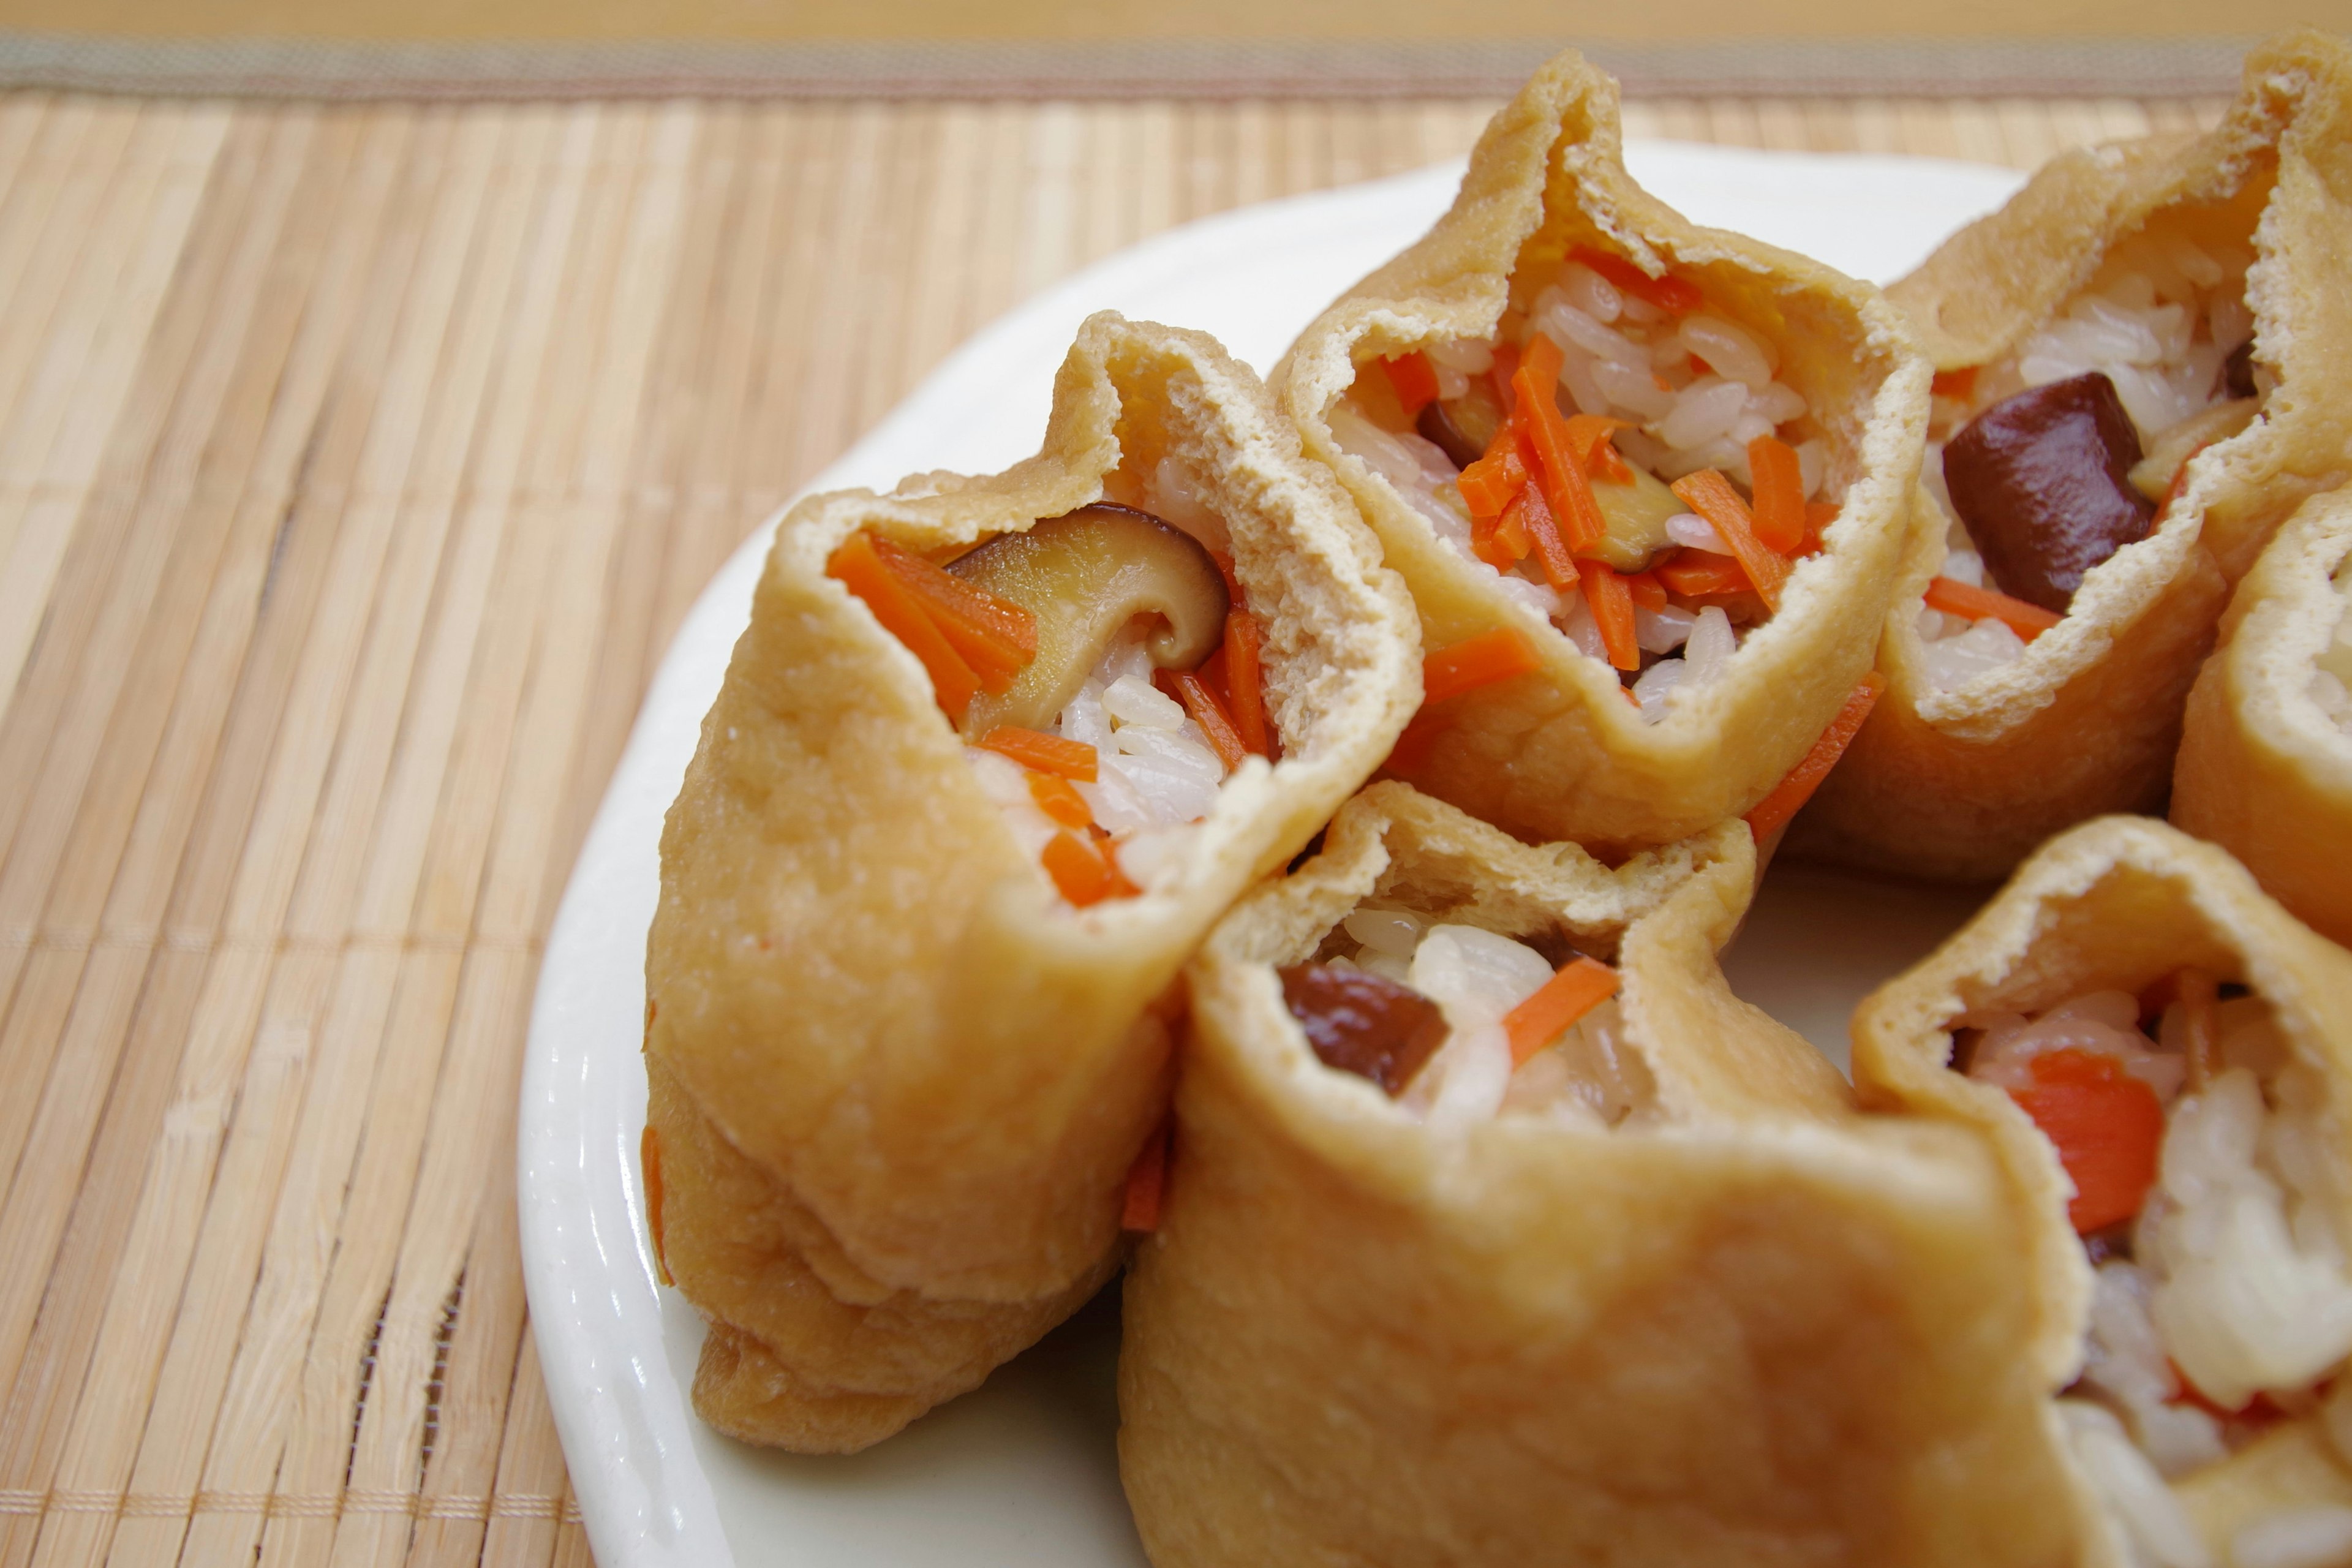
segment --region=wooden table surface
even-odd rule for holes
[[[18,95],[0,102],[0,1563],[585,1563],[520,1290],[511,1170],[518,1069],[538,957],[575,850],[670,632],[724,554],[979,325],[1072,268],[1165,227],[1227,206],[1409,169],[1466,150],[1491,102],[767,102],[326,108]],[[2028,166],[2073,143],[2211,121],[2217,102],[1715,100],[1632,104],[1632,132],[1769,147],[1918,153]]]

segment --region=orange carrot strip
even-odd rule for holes
[[[1727,556],[1685,548],[1654,569],[1655,578],[1671,592],[1689,598],[1745,592],[1748,590],[1748,577],[1735,560]]]
[[[1626,421],[1580,413],[1564,420],[1570,445],[1589,474],[1620,483],[1631,483],[1633,472],[1614,448],[1611,439],[1615,430],[1632,427]]]
[[[1540,666],[1535,651],[1515,627],[1504,626],[1481,633],[1426,657],[1424,663],[1423,702],[1426,707],[1471,689],[1533,670]]]
[[[1502,570],[1515,565],[1526,557],[1532,545],[1526,510],[1520,500],[1538,487],[1528,486],[1521,493],[1495,522],[1491,536],[1494,551],[1503,558]]]
[[[1463,469],[1455,481],[1474,517],[1497,518],[1528,483],[1531,478],[1519,452],[1516,433],[1507,420],[1486,454]]]
[[[1244,603],[1245,593],[1238,578],[1234,557],[1223,552],[1209,551],[1211,557],[1224,581],[1229,595],[1229,604],[1237,605]]]
[[[1584,563],[1583,589],[1612,667],[1622,671],[1640,668],[1640,651],[1636,639],[1633,595],[1622,576],[1599,560]]]
[[[1564,357],[1559,347],[1539,332],[1525,347],[1517,373],[1518,396],[1509,423],[1521,430],[1538,458],[1538,476],[1550,509],[1572,552],[1587,551],[1603,536],[1607,525],[1591,489],[1583,461],[1576,451],[1558,405],[1556,389]]]
[[[1493,348],[1493,364],[1488,374],[1507,416],[1510,413],[1515,397],[1514,380],[1520,358],[1520,352],[1516,344],[1498,342]]]
[[[1118,882],[1115,870],[1102,852],[1089,841],[1067,830],[1060,830],[1046,843],[1040,854],[1041,863],[1065,899],[1074,906],[1083,908],[1117,895]]]
[[[1802,760],[1745,816],[1759,845],[1792,817],[1820,785],[1864,722],[1884,688],[1884,679],[1874,671],[1864,677]]]
[[[1074,829],[1084,829],[1092,824],[1091,809],[1067,779],[1058,774],[1028,769],[1024,775],[1033,800],[1047,816],[1062,826]]]
[[[1228,611],[1223,652],[1226,655],[1226,684],[1227,704],[1237,737],[1247,751],[1271,761],[1276,757],[1276,738],[1264,702],[1262,661],[1263,632],[1249,611],[1237,606]]]
[[[1752,439],[1747,447],[1753,479],[1752,528],[1757,539],[1767,548],[1784,556],[1793,553],[1805,542],[1806,506],[1799,460],[1793,448],[1768,434]]]
[[[1035,621],[1030,611],[963,581],[937,564],[881,537],[872,539],[877,555],[915,597],[953,648],[973,668],[984,689],[994,694],[1009,690],[1020,671],[1034,658],[1036,642]]]
[[[982,685],[978,675],[949,642],[922,605],[879,557],[869,536],[863,531],[853,533],[829,560],[826,572],[865,602],[881,626],[919,658],[929,676],[939,705],[952,718],[960,720]]]
[[[1053,773],[1081,782],[1095,782],[1097,776],[1097,757],[1094,746],[1030,729],[1012,726],[993,726],[976,744],[997,752],[1038,772]]]
[[[1703,469],[1675,480],[1670,488],[1695,512],[1712,524],[1747,574],[1750,584],[1770,609],[1777,612],[1781,589],[1790,572],[1787,560],[1763,544],[1755,534],[1748,507],[1724,476],[1715,469]]]
[[[1623,580],[1637,607],[1654,612],[1665,608],[1668,602],[1666,590],[1653,570],[1623,576]]]
[[[1538,486],[1528,486],[1513,504],[1521,513],[1524,529],[1532,542],[1548,583],[1556,590],[1563,591],[1579,581],[1579,569],[1562,532]]]
[[[1979,367],[1971,365],[1954,369],[1935,372],[1931,383],[1931,395],[1964,400],[1972,395]]]
[[[665,1285],[674,1285],[674,1280],[667,1266],[664,1238],[663,1207],[665,1192],[658,1141],[653,1126],[648,1123],[642,1131],[640,1152],[649,1230],[660,1282]]]
[[[2059,615],[2014,597],[1940,576],[1931,581],[1924,595],[1927,606],[1973,621],[1987,618],[1999,619],[2029,643],[2061,621]]]
[[[1132,1164],[1125,1184],[1121,1223],[1123,1230],[1148,1233],[1157,1229],[1163,1204],[1169,1150],[1173,1129],[1164,1123],[1149,1136]]]
[[[1504,1016],[1502,1025],[1510,1043],[1515,1066],[1523,1064],[1601,1002],[1614,994],[1620,985],[1617,971],[1589,957],[1580,956],[1559,969],[1547,983]]]
[[[2012,1098],[2050,1141],[2075,1189],[2067,1214],[2078,1234],[2090,1234],[2137,1215],[2157,1177],[2166,1118],[2155,1091],[2108,1056],[2066,1047],[2032,1057],[2028,1066],[2035,1082],[2009,1090]]]
[[[1248,752],[1223,702],[1196,672],[1160,669],[1153,678],[1162,690],[1176,698],[1201,729],[1228,772],[1239,768]]]
[[[1679,315],[1696,309],[1704,300],[1697,286],[1670,274],[1654,279],[1628,259],[1586,245],[1573,248],[1571,258],[1593,269],[1614,286],[1662,310]]]
[[[1433,366],[1423,354],[1416,351],[1402,355],[1383,359],[1381,363],[1407,416],[1414,416],[1438,397],[1438,385]]]

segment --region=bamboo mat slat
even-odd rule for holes
[[[653,102],[405,107],[144,102],[19,93],[0,106],[0,1565],[209,1563],[555,1565],[588,1563],[525,1315],[510,1173],[521,1046],[541,948],[575,851],[667,641],[709,574],[740,538],[989,319],[1074,269],[1170,226],[1232,206],[1409,169],[1465,151],[1493,104],[1469,101]],[[1634,101],[1630,132],[1767,148],[1912,153],[2029,166],[2077,142],[2210,122],[2220,105],[2200,101],[1713,99]]]

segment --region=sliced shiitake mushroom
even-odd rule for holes
[[[1631,482],[1618,482],[1595,476],[1591,481],[1591,491],[1606,522],[1603,537],[1589,552],[1619,573],[1633,574],[1646,570],[1661,553],[1674,546],[1664,526],[1669,519],[1689,510],[1666,485],[1638,465],[1627,461],[1633,476]]]
[[[974,585],[1027,609],[1036,619],[1037,654],[1008,691],[975,696],[960,724],[961,733],[977,737],[1000,725],[1042,729],[1050,726],[1099,662],[1113,637],[1139,616],[1157,616],[1162,624],[1146,641],[1157,667],[1193,669],[1217,647],[1223,635],[1229,597],[1218,565],[1194,539],[1150,513],[1113,503],[1099,502],[985,542],[946,568]]]
[[[1417,433],[1439,447],[1459,470],[1484,457],[1507,415],[1482,379],[1472,383],[1471,390],[1460,398],[1438,400],[1424,405],[1416,421]]]

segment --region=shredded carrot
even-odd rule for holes
[[[1794,448],[1768,434],[1749,440],[1747,447],[1753,480],[1752,528],[1759,542],[1782,556],[1793,554],[1805,542],[1806,509],[1801,468]]]
[[[1221,639],[1211,654],[1195,671],[1204,685],[1215,694],[1230,714],[1231,705],[1228,696],[1227,662],[1225,647]]]
[[[1123,1230],[1148,1233],[1157,1230],[1162,1206],[1172,1128],[1164,1124],[1150,1133],[1131,1166],[1125,1184],[1121,1222]]]
[[[1001,753],[1030,769],[1083,782],[1095,782],[1097,777],[1097,757],[1094,746],[1030,729],[1013,726],[995,726],[979,740],[977,745]]]
[[[1633,472],[1614,449],[1612,438],[1615,430],[1632,427],[1626,421],[1580,413],[1566,419],[1565,426],[1571,447],[1590,475],[1618,483],[1632,483]]]
[[[1972,395],[1979,367],[1972,365],[1935,372],[1931,383],[1931,395],[1965,400]]]
[[[1566,419],[1559,411],[1556,391],[1563,361],[1562,351],[1547,336],[1538,332],[1525,348],[1517,374],[1519,395],[1509,422],[1522,431],[1538,458],[1538,478],[1551,510],[1572,552],[1588,551],[1605,533],[1606,522],[1591,492],[1585,467],[1569,435]]]
[[[1792,553],[1800,557],[1812,555],[1821,549],[1824,531],[1840,515],[1841,506],[1836,502],[1808,501],[1805,508],[1805,535],[1801,546]]]
[[[1656,612],[1668,606],[1667,591],[1654,571],[1645,571],[1642,573],[1623,575],[1623,579],[1635,605],[1642,609]]]
[[[1223,651],[1226,659],[1226,699],[1235,732],[1245,750],[1271,761],[1276,759],[1277,740],[1265,705],[1261,656],[1263,633],[1252,614],[1237,606],[1228,611]]]
[[[1091,809],[1067,779],[1058,774],[1033,770],[1026,770],[1025,778],[1033,800],[1046,816],[1063,827],[1083,829],[1090,826],[1093,820]]]
[[[1579,569],[1565,539],[1538,486],[1528,486],[1512,506],[1519,512],[1523,528],[1531,542],[1549,584],[1556,590],[1563,591],[1579,581]]]
[[[2057,614],[2004,594],[1938,576],[1930,582],[1924,596],[1927,606],[1973,621],[1988,618],[1999,619],[2029,643],[2063,619]]]
[[[1523,1064],[1601,1003],[1615,994],[1620,984],[1617,971],[1589,957],[1580,956],[1559,969],[1547,983],[1505,1015],[1502,1024],[1510,1044],[1515,1066]]]
[[[1121,879],[1114,864],[1091,840],[1065,829],[1056,832],[1040,852],[1040,860],[1064,898],[1075,907],[1084,908],[1118,895]]]
[[[1620,289],[1671,313],[1682,314],[1696,309],[1703,301],[1703,296],[1696,285],[1669,274],[1654,279],[1629,260],[1589,246],[1577,246],[1571,252],[1571,258],[1586,265]]]
[[[1209,551],[1210,556],[1224,581],[1229,597],[1229,604],[1237,605],[1244,604],[1245,593],[1238,578],[1234,557],[1223,552]]]
[[[1758,845],[1792,818],[1820,785],[1865,721],[1884,687],[1884,679],[1874,671],[1864,677],[1802,760],[1745,816]]]
[[[665,1193],[658,1141],[654,1128],[649,1122],[642,1131],[640,1152],[650,1237],[660,1282],[665,1285],[675,1285],[667,1265],[664,1237],[663,1207]]]
[[[1695,353],[1687,355],[1694,376],[1703,376],[1713,374],[1712,365],[1702,356]]]
[[[1534,670],[1540,666],[1535,651],[1515,627],[1502,626],[1477,635],[1426,657],[1423,674],[1423,706],[1433,705],[1468,690]]]
[[[1520,357],[1517,344],[1499,342],[1493,349],[1493,364],[1489,374],[1500,402],[1507,416],[1511,412],[1515,395],[1515,378]]]
[[[1600,561],[1588,561],[1584,564],[1583,589],[1612,667],[1622,671],[1640,668],[1640,650],[1636,641],[1633,599],[1622,576]]]
[[[2137,1215],[2157,1176],[2166,1116],[2155,1091],[2111,1057],[2072,1047],[2037,1054],[2028,1064],[2034,1083],[2009,1090],[2012,1098],[2050,1141],[2076,1191],[2068,1206],[2069,1218],[2078,1234],[2090,1234]]]
[[[1034,660],[1036,646],[1035,620],[1029,610],[967,583],[939,565],[881,537],[871,538],[877,557],[911,593],[948,642],[973,669],[985,690],[999,694],[1011,689],[1020,671]]]
[[[1438,397],[1438,385],[1433,366],[1422,353],[1412,352],[1402,355],[1382,359],[1381,363],[1407,416],[1413,416]]]
[[[1223,700],[1205,683],[1198,673],[1162,669],[1156,672],[1153,680],[1165,692],[1176,698],[1204,733],[1228,772],[1239,768],[1249,752],[1241,739]]]
[[[1464,468],[1455,480],[1473,517],[1497,518],[1528,483],[1530,476],[1519,452],[1515,429],[1507,419],[1487,454]]]
[[[1748,588],[1748,576],[1732,557],[1685,548],[1654,569],[1655,577],[1672,593],[1687,597],[1702,597],[1746,592]]]
[[[1720,471],[1704,468],[1675,481],[1670,488],[1676,496],[1714,527],[1747,574],[1750,584],[1770,610],[1777,612],[1781,589],[1789,574],[1788,561],[1757,539],[1748,505]]]
[[[937,624],[900,578],[884,564],[868,534],[862,530],[850,536],[829,560],[826,571],[866,604],[880,624],[924,665],[940,708],[959,721],[982,686],[978,675],[946,638]]]

